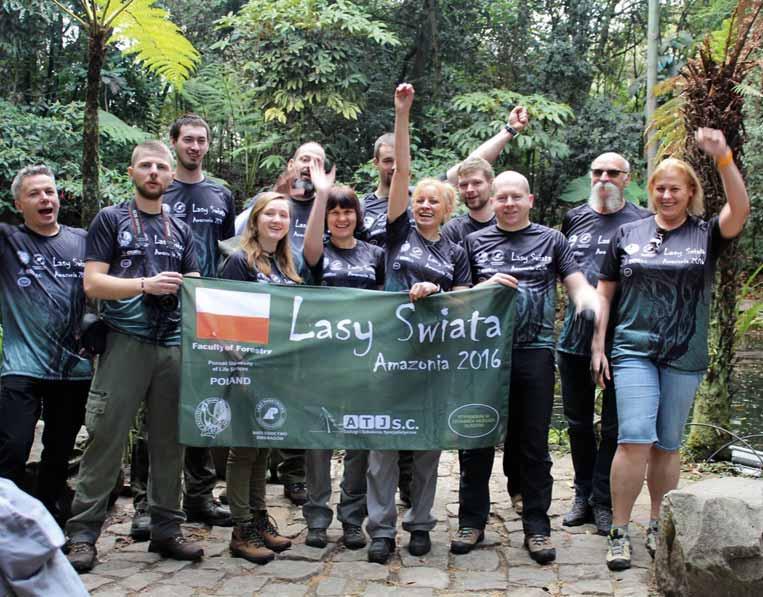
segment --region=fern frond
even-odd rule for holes
[[[169,18],[167,11],[154,5],[157,0],[96,0],[107,13],[101,15],[102,22],[110,22],[114,30],[109,41],[120,45],[120,49],[127,55],[134,55],[136,61],[152,72],[162,77],[175,88],[180,89],[190,76],[200,60],[200,54]]]
[[[98,113],[99,121],[99,128],[101,133],[107,136],[114,142],[132,145],[140,143],[146,140],[153,135],[136,127],[130,125],[126,123],[113,114],[99,109]]]

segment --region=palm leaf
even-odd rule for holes
[[[143,142],[153,135],[139,128],[130,125],[126,123],[113,114],[100,109],[98,110],[99,119],[99,128],[101,133],[118,143],[134,145]]]

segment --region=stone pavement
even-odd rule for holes
[[[568,529],[560,524],[572,497],[572,469],[569,455],[554,454],[554,499],[551,507],[552,539],[557,549],[557,560],[553,565],[539,566],[531,560],[522,546],[523,536],[521,522],[509,503],[499,452],[491,481],[492,510],[485,542],[467,556],[449,554],[449,540],[458,528],[458,461],[456,452],[443,452],[440,464],[437,496],[434,511],[439,523],[432,533],[433,550],[424,557],[412,557],[407,551],[408,533],[398,532],[398,551],[386,567],[366,562],[366,550],[349,551],[340,543],[341,527],[336,520],[329,530],[330,545],[322,550],[305,546],[306,526],[300,510],[283,498],[281,485],[268,485],[268,503],[282,533],[293,538],[294,546],[263,567],[229,555],[230,529],[184,524],[186,536],[203,542],[206,556],[199,564],[160,559],[157,554],[147,553],[147,543],[133,543],[128,535],[132,509],[129,498],[119,498],[98,545],[99,563],[91,573],[81,576],[87,588],[98,597],[145,595],[165,597],[266,595],[280,597],[352,595],[374,597],[397,595],[412,597],[475,595],[505,595],[513,597],[537,597],[583,595],[609,595],[617,597],[659,595],[651,585],[651,561],[643,546],[643,531],[648,518],[648,497],[645,490],[638,500],[630,533],[633,540],[633,569],[613,574],[605,565],[606,539],[596,535],[592,524]],[[334,499],[338,499],[339,458],[333,459]]]

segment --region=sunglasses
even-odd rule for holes
[[[596,177],[600,177],[606,172],[609,178],[615,178],[622,174],[627,174],[627,172],[622,170],[616,169],[591,169],[592,175]]]

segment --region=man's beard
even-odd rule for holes
[[[490,201],[489,197],[485,198],[478,196],[468,200],[464,199],[464,203],[470,211],[477,211],[483,208]]]
[[[178,154],[177,159],[185,169],[190,171],[194,171],[200,168],[201,164],[201,161],[197,162],[188,162],[184,160]]]
[[[133,180],[134,187],[136,188],[138,192],[143,198],[151,200],[156,200],[161,198],[166,188],[160,184],[157,191],[150,190]]]
[[[603,182],[599,181],[592,188],[588,200],[588,205],[596,211],[604,210],[608,212],[613,212],[619,210],[623,204],[623,195],[621,190],[614,184],[610,182]],[[600,197],[599,190],[603,186],[606,192],[603,198]]]

